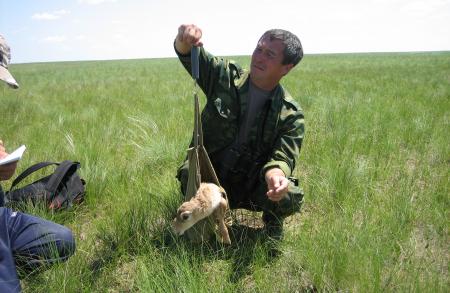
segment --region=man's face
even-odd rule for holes
[[[259,86],[265,85],[269,86],[273,84],[273,87],[276,86],[281,78],[288,73],[293,66],[292,64],[283,65],[282,62],[284,55],[283,51],[285,47],[281,40],[275,39],[271,41],[269,36],[263,36],[259,41],[252,55],[250,76],[252,81]]]

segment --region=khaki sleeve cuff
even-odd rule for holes
[[[281,169],[284,173],[286,177],[292,176],[291,175],[291,170],[287,163],[286,163],[282,161],[271,161],[264,165],[264,166],[262,170],[262,175],[261,173],[262,178],[265,178],[265,174],[267,171],[268,170],[273,168],[277,168]]]

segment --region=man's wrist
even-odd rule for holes
[[[174,42],[174,47],[177,54],[183,56],[189,56],[190,54],[191,46],[178,40],[178,38],[176,38]]]
[[[278,161],[272,160],[265,164],[263,168],[262,169],[261,176],[263,179],[266,173],[269,169],[276,168],[281,169],[284,174],[285,177],[287,177],[291,176],[291,171],[292,171],[287,163],[283,161]]]
[[[266,170],[265,177],[266,181],[267,180],[271,177],[275,176],[279,176],[286,177],[285,173],[279,168],[276,167]]]

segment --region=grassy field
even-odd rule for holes
[[[25,292],[208,292],[212,291],[237,292],[448,292],[450,288],[449,265],[450,65],[450,52],[428,53],[307,55],[300,65],[282,82],[302,106],[306,119],[306,136],[296,172],[306,193],[303,213],[288,220],[280,255],[273,257],[267,244],[255,229],[244,230],[231,247],[223,247],[214,242],[195,245],[168,233],[168,225],[182,197],[174,173],[184,158],[193,128],[193,83],[177,60],[170,59],[14,64],[11,70],[22,87],[17,92],[1,86],[0,137],[11,151],[23,143],[28,148],[18,168],[18,172],[39,161],[61,161],[67,159],[81,161],[81,173],[88,183],[85,203],[72,210],[53,214],[41,208],[27,207],[27,211],[69,226],[77,237],[77,253],[66,263],[55,266],[43,273],[26,277],[22,283]],[[236,57],[244,66],[249,63],[249,57]],[[3,189],[8,189],[11,182],[4,182]]]

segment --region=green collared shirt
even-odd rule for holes
[[[207,102],[202,112],[202,124],[204,145],[211,158],[230,146],[234,143],[239,132],[239,127],[246,112],[249,89],[249,72],[243,69],[233,61],[216,57],[205,51],[203,46],[200,51],[199,59],[200,75],[198,83],[207,98]],[[264,162],[261,172],[261,177],[270,168],[279,167],[287,176],[291,176],[296,164],[304,135],[304,115],[299,105],[287,92],[282,86],[278,85],[271,93],[269,101],[261,112],[256,115],[255,124],[249,129],[246,146],[251,152],[252,159],[256,160],[264,156]],[[182,55],[176,51],[181,62],[188,72],[191,72],[190,55]]]

